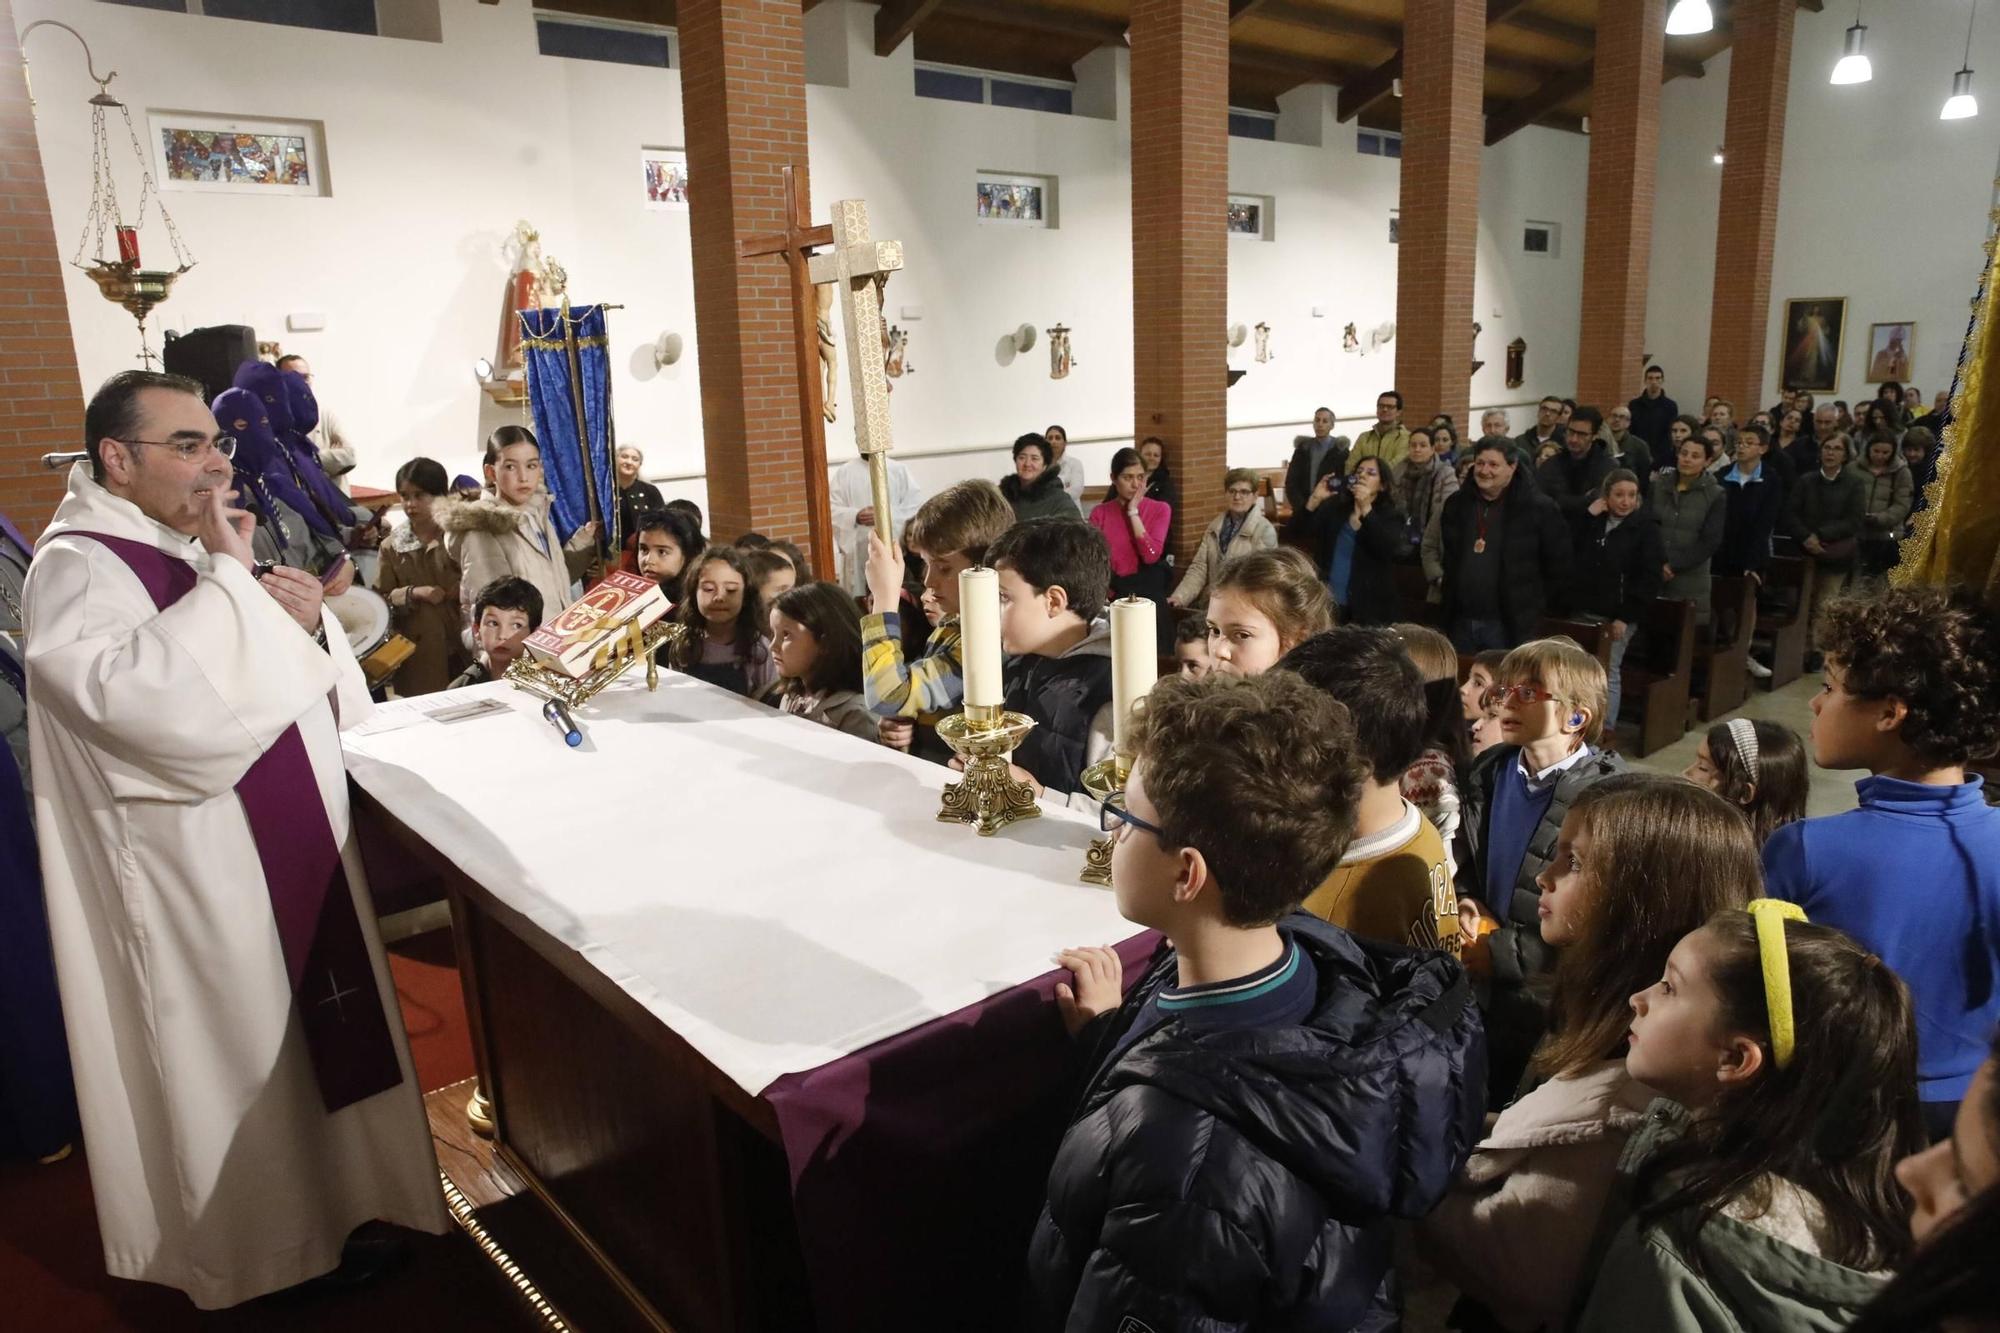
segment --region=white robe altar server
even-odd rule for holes
[[[843,463],[836,471],[831,483],[830,504],[836,544],[841,563],[840,580],[842,588],[858,597],[867,595],[866,565],[869,539],[876,525],[867,459],[861,456]],[[890,458],[888,468],[894,525],[885,538],[897,541],[925,498],[906,466]]]
[[[189,381],[129,371],[107,383],[86,414],[87,444],[102,464],[103,484],[80,462],[33,562],[26,590],[26,650],[36,812],[52,934],[100,1230],[110,1273],[181,1288],[202,1308],[226,1307],[334,1270],[350,1231],[373,1218],[440,1233],[447,1225],[423,1106],[351,832],[338,726],[359,721],[370,709],[360,673],[310,574],[281,569],[261,581],[252,576],[247,515],[224,506],[231,475],[214,419]],[[378,1012],[374,1091],[335,1110],[304,1031],[314,994],[286,968],[296,924],[283,919],[252,807],[268,797],[238,780],[286,744],[295,757],[281,827],[332,832],[318,876],[320,921],[347,907],[325,884],[351,886],[350,957],[366,961],[325,1003],[360,1013],[370,966]],[[175,582],[179,598],[161,610],[140,569],[149,560]]]

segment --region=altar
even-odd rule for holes
[[[646,1322],[674,1330],[980,1328],[1010,1323],[1027,1240],[1077,1073],[1052,1000],[1051,952],[1068,944],[1118,942],[1132,971],[1153,946],[1118,915],[1109,891],[1077,882],[1096,821],[1053,806],[989,839],[935,818],[947,771],[669,673],[656,694],[628,678],[583,714],[584,745],[570,750],[531,697],[497,683],[450,696],[497,701],[505,710],[455,723],[409,714],[345,736],[349,775],[407,848],[445,876],[480,1081],[493,1105],[496,1150],[587,1251]]]

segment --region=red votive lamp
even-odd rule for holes
[[[132,226],[118,226],[115,228],[121,261],[136,267],[140,264],[140,256],[137,229]]]

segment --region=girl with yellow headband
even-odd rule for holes
[[[1587,1333],[1843,1329],[1874,1296],[1911,1247],[1906,1207],[1894,1175],[1895,1163],[1925,1143],[1916,1095],[1916,1032],[1908,990],[1882,962],[1839,931],[1807,924],[1797,906],[1763,898],[1746,911],[1724,911],[1675,946],[1660,982],[1634,996],[1628,1070],[1633,1077],[1663,1093],[1620,1161],[1620,1183],[1598,1229],[1602,1260],[1577,1328]]]

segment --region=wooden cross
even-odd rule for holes
[[[811,257],[807,265],[813,284],[834,284],[840,305],[850,372],[856,443],[862,456],[868,461],[876,518],[876,530],[886,542],[895,539],[887,467],[891,438],[878,278],[903,266],[901,242],[871,240],[865,201],[843,199],[832,206],[833,250]]]
[[[891,448],[878,276],[903,267],[900,242],[870,240],[866,204],[858,199],[835,202],[830,225],[810,225],[802,168],[784,167],[787,230],[748,236],[740,242],[740,256],[783,254],[793,277],[793,320],[806,452],[808,518],[811,531],[811,555],[815,568],[831,577],[833,560],[815,286],[834,284],[840,304],[850,371],[857,446],[869,464],[877,528],[887,541],[894,530],[886,461]],[[824,245],[834,247],[826,254],[811,253]]]
[[[783,172],[787,225],[783,232],[752,234],[739,241],[739,255],[745,258],[774,254],[783,255],[791,272],[798,383],[801,405],[810,557],[816,573],[823,578],[834,577],[834,561],[823,408],[823,389],[820,381],[816,299],[808,264],[813,249],[834,243],[832,227],[811,225],[806,211],[809,186],[804,179],[804,168],[786,165]]]

